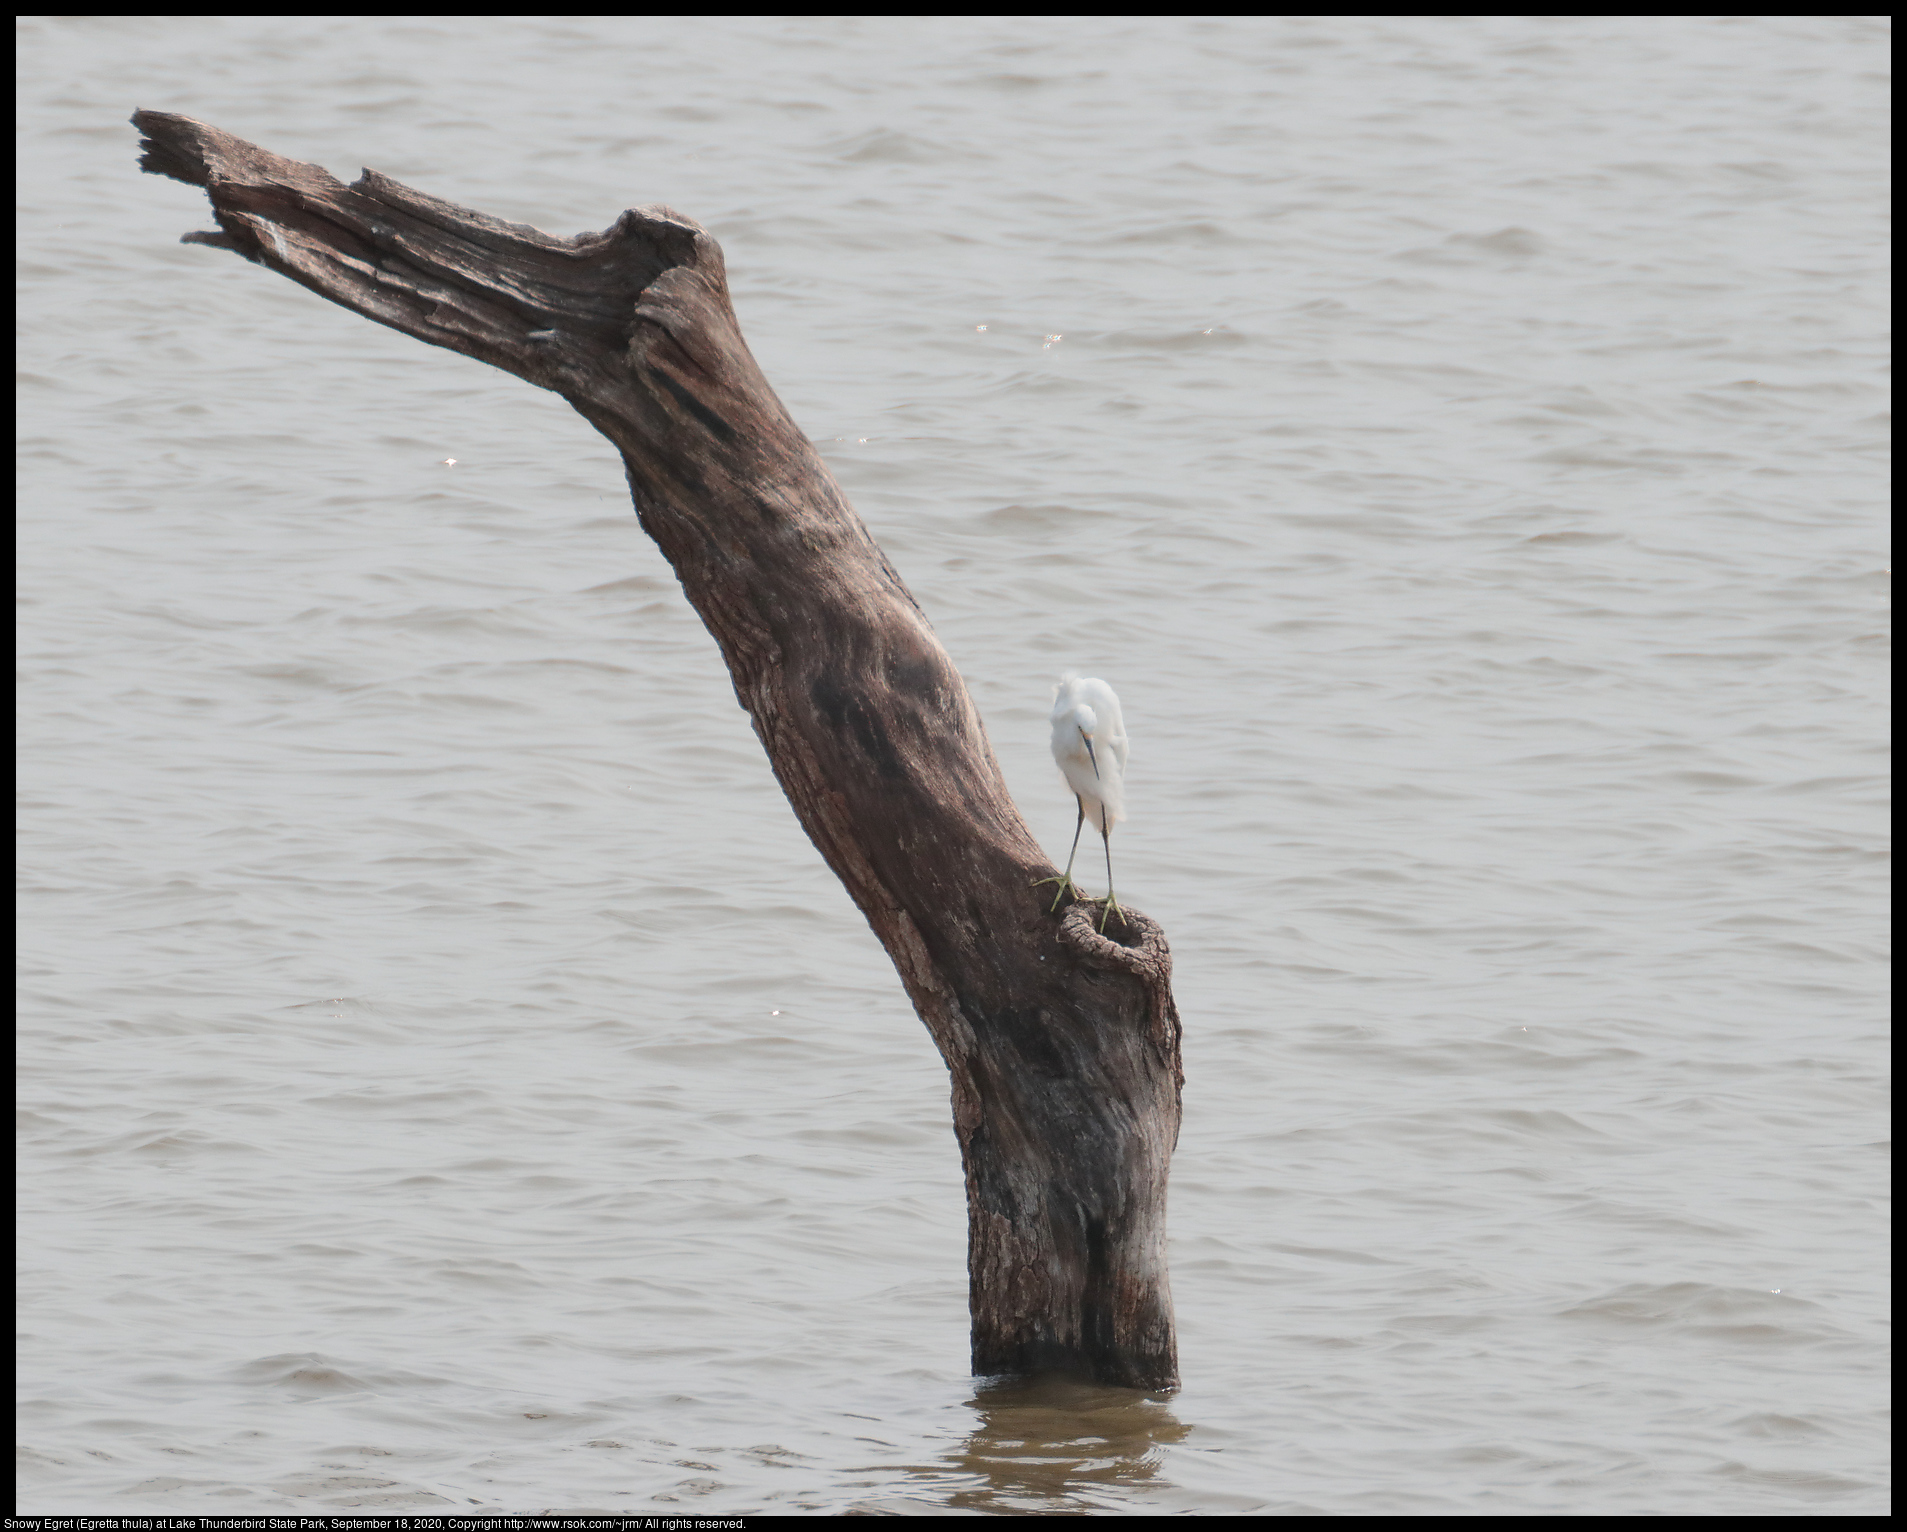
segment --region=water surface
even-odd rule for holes
[[[20,1500],[25,1513],[781,1510],[1868,1515],[1886,1510],[1887,28],[1867,19],[33,20],[22,27]],[[1172,1398],[968,1377],[964,1210],[944,1069],[880,949],[787,810],[707,635],[636,523],[615,453],[554,395],[374,326],[226,253],[176,243],[210,220],[200,193],[135,171],[134,106],[185,112],[349,178],[367,163],[428,192],[566,234],[666,201],[721,239],[746,336],[961,666],[1028,822],[1063,857],[1075,815],[1044,746],[1051,680],[1074,667],[1119,689],[1133,745],[1118,887],[1171,933],[1188,1077],[1170,1226],[1185,1387]]]

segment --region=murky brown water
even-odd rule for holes
[[[368,21],[30,21],[22,32],[20,1509],[26,1512],[891,1509],[1867,1515],[1886,1509],[1886,29],[1864,20]],[[134,106],[186,112],[351,177],[366,162],[428,191],[568,234],[665,200],[722,239],[748,339],[963,667],[1029,821],[1063,857],[1074,812],[1045,752],[1049,683],[1070,666],[1118,687],[1133,745],[1118,887],[1173,937],[1189,1074],[1171,1229],[1186,1388],[1170,1400],[967,1377],[963,1194],[942,1067],[876,943],[787,812],[713,649],[635,521],[613,452],[552,395],[380,329],[179,233],[209,225],[201,195],[135,171]]]

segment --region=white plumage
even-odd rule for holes
[[[1095,678],[1082,679],[1070,673],[1059,682],[1051,715],[1053,756],[1073,793],[1080,799],[1084,816],[1106,835],[1112,824],[1124,820],[1123,783],[1129,747],[1118,699],[1107,683]]]
[[[1118,697],[1104,680],[1067,673],[1059,682],[1051,715],[1051,745],[1053,756],[1079,805],[1080,815],[1066,872],[1058,881],[1060,888],[1053,905],[1054,910],[1072,884],[1071,874],[1081,830],[1088,820],[1099,830],[1107,848],[1108,894],[1106,915],[1119,908],[1112,890],[1109,837],[1112,825],[1124,819],[1124,780],[1129,747]]]

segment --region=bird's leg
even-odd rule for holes
[[[1073,886],[1070,874],[1076,856],[1078,842],[1083,826],[1084,813],[1083,800],[1075,799],[1079,804],[1075,838],[1065,874],[1057,879],[1051,878],[1036,880],[1033,886],[1040,886],[1049,882],[1058,882],[1060,886],[1049,912],[1056,911],[1061,900],[1069,888]]]
[[[1116,899],[1113,887],[1110,852],[1109,825],[1102,805],[1102,836],[1105,846],[1108,877],[1108,900],[1098,929],[1103,936],[1107,917],[1116,910],[1120,913],[1122,926],[1128,925],[1123,912]]]

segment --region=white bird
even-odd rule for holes
[[[1038,880],[1061,884],[1052,907],[1055,911],[1069,888],[1075,888],[1071,875],[1081,831],[1089,815],[1105,840],[1109,898],[1099,926],[1103,933],[1106,917],[1119,908],[1113,891],[1109,838],[1112,825],[1124,819],[1123,786],[1129,746],[1119,701],[1107,682],[1093,678],[1082,679],[1069,671],[1059,682],[1051,715],[1051,749],[1056,762],[1079,804],[1079,816],[1066,872],[1060,878]]]

